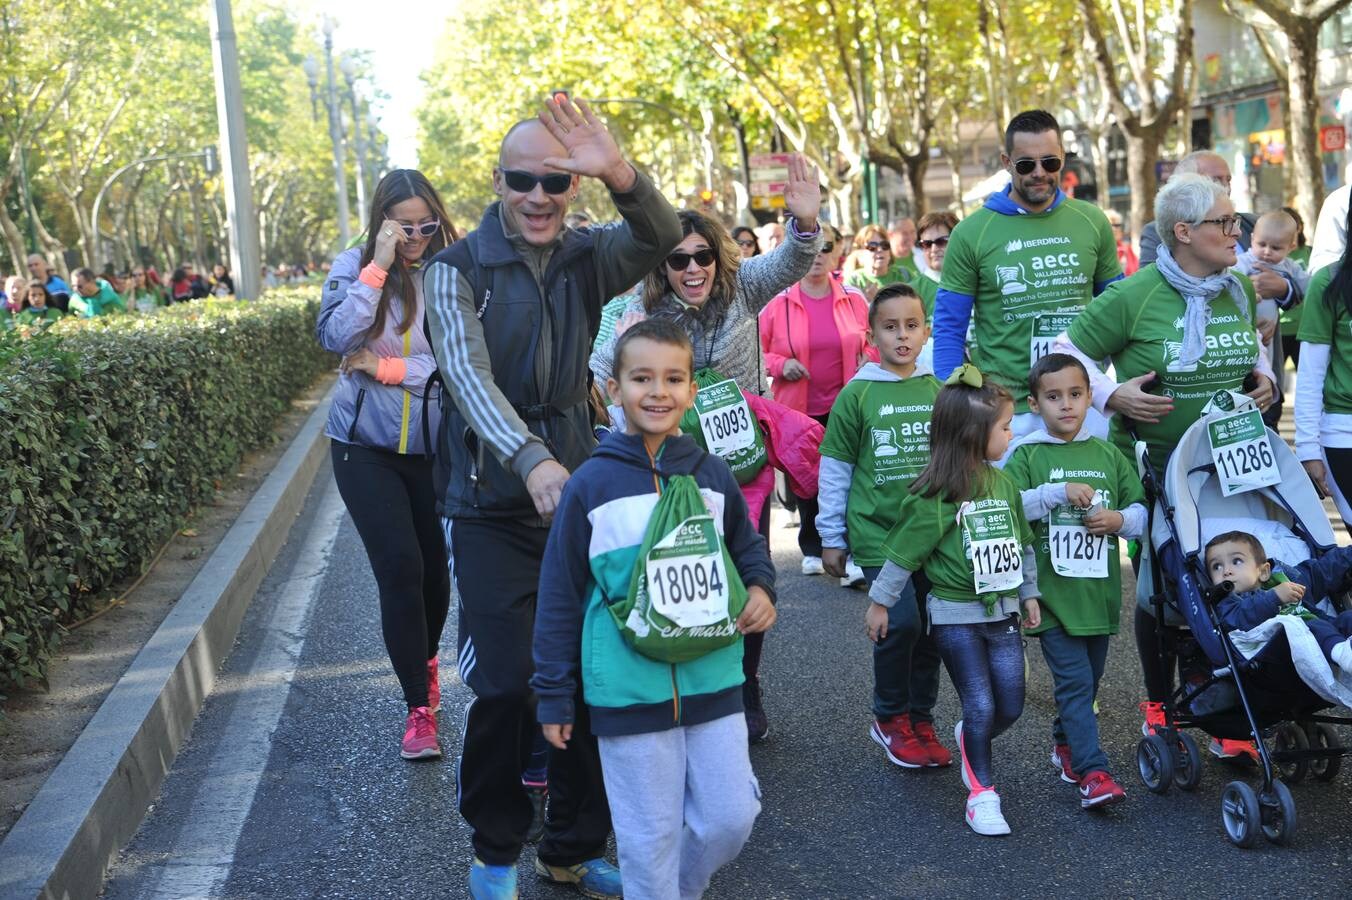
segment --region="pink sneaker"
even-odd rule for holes
[[[401,747],[401,755],[405,760],[437,758],[442,755],[437,740],[437,722],[432,710],[427,707],[418,707],[409,711],[406,723],[406,728]]]
[[[428,707],[433,714],[438,714],[441,707],[441,695],[438,676],[438,658],[435,656],[427,662],[427,691]]]

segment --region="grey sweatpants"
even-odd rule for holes
[[[598,738],[603,775],[614,828],[626,900],[694,900],[702,896],[716,870],[736,857],[747,840],[761,807],[759,785],[751,769],[745,716],[739,713],[699,725],[636,735]]]

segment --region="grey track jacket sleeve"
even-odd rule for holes
[[[453,400],[475,432],[500,462],[513,471],[524,481],[534,466],[553,457],[540,438],[532,434],[495,382],[480,320],[476,316],[472,292],[467,280],[458,270],[443,262],[436,262],[428,266],[424,275],[424,294],[426,313],[438,366]]]
[[[637,178],[632,190],[621,194],[612,192],[611,197],[624,221],[619,225],[598,229],[595,240],[596,266],[600,304],[628,290],[659,265],[682,239],[681,226],[674,209],[643,173],[635,168]]]

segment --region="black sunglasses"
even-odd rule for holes
[[[530,193],[537,185],[541,185],[546,193],[552,195],[565,194],[572,186],[572,176],[566,173],[552,173],[541,176],[519,170],[501,170],[505,182],[510,189],[519,193]]]
[[[933,247],[945,247],[949,242],[950,238],[947,236],[937,238],[928,240],[922,240],[918,241],[918,245],[923,250],[927,250]]]
[[[428,222],[421,223],[416,226],[398,223],[407,238],[414,238],[416,235],[422,237],[430,237],[436,233],[441,227],[440,219],[434,219]]]
[[[708,266],[716,260],[716,253],[711,248],[704,248],[692,254],[676,252],[669,255],[666,260],[667,266],[673,271],[684,271],[692,259],[701,267]]]
[[[830,254],[834,249],[834,242],[830,241],[824,241],[818,253],[825,254]]]
[[[756,241],[752,239],[737,239],[736,242],[739,246],[744,247],[756,247]]]
[[[1063,159],[1057,156],[1047,156],[1039,159],[1029,158],[1020,158],[1014,161],[1015,171],[1021,175],[1028,175],[1032,173],[1040,162],[1043,171],[1049,174],[1059,171],[1063,165]]]
[[[872,251],[890,250],[891,248],[889,243],[885,242],[872,241],[865,244],[865,249]]]

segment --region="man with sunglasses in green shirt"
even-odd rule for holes
[[[1052,342],[1108,283],[1123,278],[1111,225],[1097,205],[1066,197],[1058,185],[1065,158],[1057,119],[1041,109],[1016,114],[1007,127],[1002,161],[1011,178],[1010,186],[989,196],[984,207],[957,224],[950,236],[933,317],[934,373],[941,380],[963,362],[969,323],[975,321],[971,360],[991,379],[1019,397],[1026,392],[1027,374],[1038,360],[1051,352]],[[1011,425],[1016,439],[1041,428],[1041,419],[1031,412],[1016,415]],[[1107,420],[1093,410],[1085,425],[1097,436],[1107,436]]]
[[[611,135],[587,104],[560,93],[548,99],[540,117],[516,124],[503,139],[492,185],[501,199],[487,208],[476,231],[436,255],[426,267],[423,286],[432,346],[452,402],[443,413],[437,460],[437,484],[445,486],[439,501],[457,595],[459,675],[476,696],[467,710],[457,782],[460,812],[472,828],[475,859],[469,878],[469,895],[477,900],[517,897],[516,864],[531,825],[533,805],[520,779],[536,728],[535,706],[529,687],[536,594],[549,526],[569,474],[586,460],[596,444],[590,420],[588,358],[604,304],[660,265],[683,237],[675,211],[647,178],[624,158]],[[595,741],[581,696],[575,702],[568,749],[548,753],[549,813],[536,854],[535,871],[549,881],[575,883],[588,897],[619,897],[620,873],[604,859],[611,824]],[[564,219],[582,176],[596,178],[607,187],[623,223],[605,227],[565,228]]]

